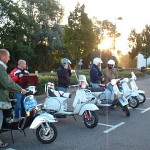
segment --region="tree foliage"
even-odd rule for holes
[[[94,31],[93,30],[93,25],[91,20],[90,20],[85,12],[85,7],[83,4],[81,7],[79,3],[78,3],[74,11],[70,13],[70,15],[68,19],[68,24],[64,29],[64,34],[63,38],[65,46],[68,50],[70,55],[73,60],[77,60],[78,61],[79,59],[84,57],[88,55],[95,47],[96,43],[96,35]]]
[[[132,65],[133,67],[133,63],[135,58],[141,49],[142,47],[141,43],[142,45],[141,40],[141,35],[137,33],[135,29],[132,29],[130,34],[128,38],[130,50],[128,53],[130,58],[132,61]]]
[[[148,24],[147,26],[146,24],[145,29],[143,29],[142,34],[142,48],[140,52],[144,57],[146,60],[146,69],[147,67],[147,60],[150,56],[150,27]]]

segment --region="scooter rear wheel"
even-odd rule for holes
[[[84,114],[84,118],[83,118],[85,126],[88,128],[92,128],[96,127],[98,123],[98,119],[97,115],[95,111],[85,111]],[[88,114],[88,118],[87,116]]]
[[[128,103],[129,101],[129,106],[133,108],[137,108],[139,106],[139,102],[138,98],[132,96],[129,100]]]
[[[53,125],[55,124],[49,123],[48,124],[49,127],[47,127],[45,123],[43,123],[44,129],[43,129],[41,125],[36,129],[36,134],[37,138],[40,142],[44,144],[48,144],[52,142],[56,139],[57,135],[57,130],[55,126]]]
[[[139,103],[141,104],[145,102],[146,101],[146,97],[143,93],[139,93]]]

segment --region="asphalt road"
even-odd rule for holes
[[[110,111],[108,115],[105,115],[102,110],[97,111],[99,122],[97,126],[93,129],[89,129],[84,125],[82,116],[76,116],[77,121],[75,121],[73,117],[68,117],[64,119],[60,119],[55,125],[56,125],[58,131],[58,135],[56,139],[53,143],[45,145],[40,143],[36,138],[35,131],[28,129],[26,131],[26,138],[21,132],[17,131],[13,131],[15,142],[13,145],[10,135],[10,132],[5,132],[0,135],[0,139],[4,140],[9,142],[9,146],[7,150],[15,149],[16,150],[149,150],[150,148],[150,91],[150,78],[149,76],[137,80],[138,87],[145,91],[147,99],[145,103],[140,105],[137,109],[130,109],[131,115],[130,117],[126,117],[123,111],[118,107],[114,111]],[[45,96],[36,97],[39,103],[44,101]],[[69,104],[73,103],[69,99]]]

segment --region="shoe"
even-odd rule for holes
[[[0,144],[0,148],[4,148],[8,146],[9,144],[1,141]]]

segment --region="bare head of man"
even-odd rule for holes
[[[18,62],[18,68],[22,69],[22,70],[26,69],[26,61],[22,59],[21,58]]]
[[[4,49],[0,49],[0,59],[3,63],[7,64],[10,59],[10,55],[8,51],[9,50]]]

